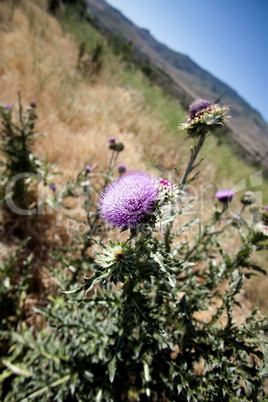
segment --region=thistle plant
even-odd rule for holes
[[[239,308],[238,295],[242,291],[244,280],[264,270],[253,261],[253,252],[267,249],[267,236],[243,219],[244,210],[253,206],[243,202],[240,222],[231,216],[226,206],[236,196],[230,190],[216,194],[223,206],[194,238],[187,237],[186,233],[196,221],[189,221],[180,227],[175,227],[176,219],[192,206],[183,203],[183,191],[186,187],[188,176],[195,167],[194,163],[206,137],[211,115],[222,124],[223,112],[203,100],[203,106],[197,122],[199,146],[193,150],[182,181],[176,184],[138,170],[127,171],[109,184],[110,177],[104,180],[104,186],[95,205],[101,218],[111,225],[111,231],[117,234],[117,240],[106,242],[104,237],[92,236],[91,226],[82,247],[95,246],[92,259],[79,259],[86,272],[82,281],[64,281],[67,286],[45,310],[37,310],[47,321],[47,327],[36,336],[26,330],[12,334],[10,356],[2,362],[3,367],[2,378],[11,379],[11,386],[4,388],[6,400],[18,400],[136,401],[257,401],[264,397],[264,379],[268,372],[267,349],[267,320],[260,316],[257,308],[239,324],[234,316],[235,308]],[[231,236],[237,241],[236,253],[229,254],[224,241]],[[263,221],[265,209],[261,208],[256,224]],[[117,155],[113,154],[108,173],[115,164]],[[110,141],[112,151],[120,152],[113,148],[115,141]],[[67,258],[66,265],[74,262]],[[199,113],[192,107],[193,113]]]
[[[189,106],[189,114],[187,117],[187,123],[181,124],[179,128],[187,133],[191,137],[197,137],[198,141],[197,145],[193,148],[191,148],[191,156],[187,167],[182,177],[181,182],[181,186],[186,185],[187,178],[190,173],[194,169],[200,164],[202,159],[198,164],[194,165],[198,155],[204,143],[206,136],[210,134],[223,125],[226,119],[227,107],[221,107],[206,100],[201,99],[197,99]]]
[[[122,231],[123,231],[129,228],[136,229],[140,227],[145,223],[149,222],[156,207],[156,203],[158,195],[158,183],[151,175],[138,171],[130,171],[122,175],[119,179],[108,186],[101,194],[99,204],[100,216],[115,227],[120,227]]]
[[[1,150],[5,158],[1,163],[1,200],[8,204],[9,199],[18,207],[26,210],[30,208],[33,203],[37,203],[35,196],[37,182],[43,181],[45,185],[48,183],[48,176],[52,167],[47,160],[38,158],[34,153],[32,149],[36,139],[36,135],[35,128],[37,116],[36,111],[36,104],[35,100],[31,100],[26,112],[23,112],[21,101],[20,92],[18,95],[18,117],[14,116],[14,108],[9,105],[0,106],[0,117],[2,125],[0,130],[1,144]]]

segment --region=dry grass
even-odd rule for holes
[[[112,59],[113,67],[105,63],[99,76],[93,80],[78,73],[76,68],[79,46],[73,36],[63,30],[58,21],[53,17],[48,15],[44,4],[39,1],[24,0],[12,11],[12,2],[0,2],[0,81],[1,85],[0,102],[4,104],[17,104],[17,91],[21,92],[24,108],[34,98],[37,103],[37,111],[38,117],[37,132],[48,134],[37,141],[35,152],[40,156],[47,156],[51,163],[60,161],[59,170],[63,174],[57,177],[58,184],[64,184],[68,178],[73,178],[89,159],[92,165],[98,165],[98,170],[105,170],[110,153],[106,141],[112,136],[125,144],[125,150],[119,156],[118,163],[125,163],[129,169],[148,170],[152,173],[169,178],[175,165],[182,172],[188,158],[189,143],[185,143],[179,135],[174,136],[174,131],[168,130],[163,120],[148,104],[143,93],[132,87],[123,85],[119,74],[115,73],[123,67],[117,58]],[[197,208],[197,212],[203,219],[211,216],[211,207],[214,203],[215,185],[206,188],[204,183],[215,183],[216,179],[224,188],[233,185],[232,177],[219,178],[213,158],[203,163],[201,175],[192,190],[194,195],[205,191],[205,197]],[[55,238],[58,228],[53,226],[49,235],[51,239]],[[256,294],[249,293],[255,301]],[[212,151],[208,149],[208,156]]]

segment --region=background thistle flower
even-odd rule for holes
[[[118,164],[117,168],[120,175],[121,174],[122,174],[126,172],[127,168],[125,164]]]
[[[130,228],[134,228],[148,222],[150,218],[155,210],[158,197],[158,182],[154,177],[147,173],[136,170],[137,171],[129,171],[119,177],[119,179],[105,188],[100,197],[98,206],[101,218],[102,218],[115,227],[119,227],[123,230]]]
[[[90,165],[86,165],[85,167],[85,171],[89,173],[92,171],[92,167]]]
[[[252,205],[255,201],[255,196],[253,192],[252,191],[249,191],[245,192],[241,199],[241,203],[245,205]]]
[[[195,137],[200,136],[200,135],[209,131],[215,131],[219,127],[223,125],[225,120],[225,116],[228,110],[228,107],[221,107],[217,104],[212,104],[209,101],[201,99],[197,99],[189,106],[189,115],[187,116],[186,123],[182,124],[179,129],[187,131],[188,135]]]
[[[231,201],[233,196],[234,196],[234,191],[230,189],[222,189],[224,190],[219,190],[215,195],[218,200],[224,203]]]
[[[202,111],[203,111],[211,106],[211,102],[199,98],[192,102],[192,103],[189,108],[190,115],[191,119],[195,118]]]

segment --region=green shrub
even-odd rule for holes
[[[223,123],[226,109],[211,104],[192,118],[183,127],[190,135],[198,138],[196,147],[191,150],[191,157],[181,181],[176,185],[138,171],[128,172],[107,187],[121,145],[110,139],[110,147],[113,152],[99,201],[92,198],[86,203],[89,231],[78,239],[77,257],[73,257],[70,249],[58,254],[58,280],[65,294],[51,299],[51,304],[44,310],[37,310],[47,321],[46,326],[37,332],[23,328],[11,334],[9,355],[2,359],[2,396],[4,400],[111,401],[129,400],[174,401],[257,401],[264,396],[263,384],[267,371],[267,321],[256,309],[239,324],[233,313],[240,306],[236,296],[243,290],[244,279],[264,270],[252,261],[253,252],[267,249],[268,230],[264,211],[260,207],[252,225],[243,216],[243,211],[251,205],[252,197],[242,199],[243,206],[240,218],[230,216],[228,207],[233,195],[229,190],[217,195],[223,207],[213,213],[210,221],[194,237],[190,236],[190,229],[197,222],[189,220],[178,226],[178,219],[185,217],[193,201],[188,204],[184,199],[187,185],[196,176],[190,177],[198,163],[197,157],[210,130]],[[127,240],[122,240],[118,231],[117,241],[102,242],[104,230],[92,231],[92,223],[99,221],[100,216],[122,232],[129,231]],[[89,176],[87,183],[87,195],[100,193]],[[224,244],[232,235],[237,250],[231,253]],[[88,273],[82,282],[77,279],[81,269]],[[94,244],[90,258],[87,253]]]

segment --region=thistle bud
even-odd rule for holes
[[[123,143],[119,142],[120,143],[116,143],[110,144],[109,148],[118,152],[121,152],[124,148],[124,147]]]
[[[111,137],[108,141],[109,144],[112,145],[110,144],[115,144],[116,140],[115,137]]]
[[[30,106],[33,108],[36,108],[36,102],[33,98],[30,102]]]
[[[126,165],[122,164],[118,164],[117,168],[119,173],[120,174],[121,174],[125,173],[127,169]]]
[[[116,284],[118,280],[124,282],[124,277],[125,275],[129,276],[129,272],[133,266],[133,262],[134,260],[133,255],[133,251],[130,245],[125,243],[119,242],[114,243],[110,241],[109,245],[102,250],[102,253],[94,252],[96,257],[96,262],[101,268],[107,272],[107,277]]]
[[[245,192],[243,196],[241,198],[241,203],[245,205],[252,205],[255,201],[254,193],[250,191],[246,191],[248,192]]]

